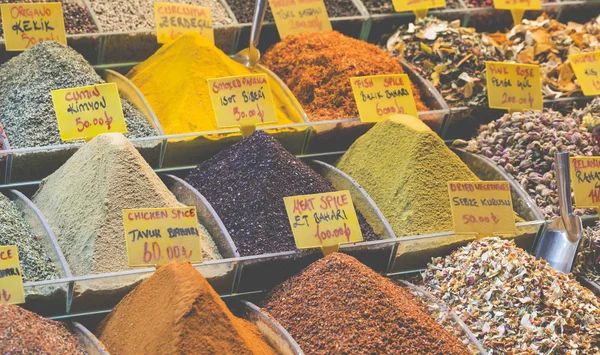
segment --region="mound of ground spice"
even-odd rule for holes
[[[228,149],[223,151],[201,164],[186,177],[186,181],[204,195],[218,213],[229,232],[240,254],[244,256],[295,250],[295,243],[283,200],[283,197],[336,191],[331,184],[309,167],[286,150],[280,143],[263,131],[258,131],[254,134]],[[357,212],[364,240],[377,240],[377,236],[361,214]]]
[[[6,305],[0,304],[0,354],[85,354],[84,350],[74,337],[63,324],[39,316],[20,307],[13,305]]]
[[[368,192],[388,221],[397,236],[428,234],[453,230],[453,224],[447,185],[449,181],[470,181],[479,180],[460,159],[447,147],[442,139],[421,121],[414,117],[404,115],[393,117],[378,123],[368,132],[357,140],[337,163],[337,167],[351,176]]]
[[[442,354],[446,355],[459,354],[470,354],[464,344],[456,337],[448,333],[423,311],[410,294],[391,280],[383,277],[350,256],[339,253],[333,253],[309,266],[300,273],[275,288],[266,299],[263,306],[293,337],[306,354]]]
[[[238,355],[255,354],[268,355],[277,353],[262,338],[258,330],[253,324],[234,316],[201,274],[190,263],[177,263],[173,262],[158,269],[151,277],[144,281],[123,299],[102,322],[99,326],[97,334],[110,353],[122,355],[145,354],[234,354]]]
[[[55,234],[74,275],[86,275],[120,271],[129,268],[123,226],[122,209],[181,207],[181,205],[129,141],[119,132],[99,135],[77,151],[65,164],[54,173],[43,180],[33,199],[46,218]],[[220,254],[208,232],[200,225],[200,239],[204,260],[221,259]]]
[[[391,74],[403,74],[402,65],[392,55],[373,45],[366,42],[345,36],[338,32],[329,32],[304,34],[289,36],[276,44],[265,53],[260,62],[280,77],[293,93],[301,104],[311,121],[317,121],[353,118],[358,117],[358,111],[354,99],[350,82],[351,77],[361,76]],[[419,91],[413,84],[412,89],[418,111],[427,111],[427,106],[421,101]]]

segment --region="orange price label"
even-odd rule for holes
[[[127,249],[129,267],[161,265],[174,261],[188,261],[194,263],[202,263],[202,252],[200,240],[200,228],[195,207],[182,207],[178,208],[156,208],[123,210],[124,227]]]
[[[505,181],[454,181],[448,183],[450,202],[453,218],[454,228],[455,234],[476,234],[481,236],[500,235],[516,235],[515,216],[513,210],[509,183]]]
[[[20,304],[25,303],[25,300],[23,284],[17,247],[13,245],[9,246],[0,246],[0,304]]]
[[[214,32],[210,7],[206,7],[183,4],[160,2],[154,2],[154,10],[157,38],[157,43],[167,43],[188,32],[197,32],[205,38],[214,43]]]
[[[570,64],[578,80],[584,95],[589,96],[595,96],[600,95],[600,52],[590,52],[586,53],[572,54],[568,56]]]
[[[512,63],[494,62],[486,61],[486,75],[488,99],[490,108],[507,109],[512,111],[533,110],[543,110],[543,103],[540,69],[539,65],[516,64]]]
[[[22,51],[29,48],[42,41],[56,41],[65,44],[67,43],[61,2],[52,2],[50,3],[22,3],[4,4],[0,5],[0,9],[7,51]]]
[[[323,0],[269,0],[270,7],[274,18],[277,29],[281,38],[284,38],[290,35],[303,33],[318,32],[325,32],[332,31],[332,27]]]

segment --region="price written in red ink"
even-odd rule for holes
[[[463,222],[466,224],[483,223],[490,223],[497,224],[499,223],[499,219],[493,214],[492,212],[490,216],[477,216],[477,217],[471,214],[465,214],[462,216]]]
[[[323,0],[269,0],[269,2],[280,37],[284,38],[290,35],[303,33],[331,31],[332,27]]]
[[[186,250],[185,246],[173,245],[166,247],[166,252],[164,249],[159,243],[155,242],[144,242],[143,259],[144,263],[151,264],[159,264],[166,257],[167,261],[179,260],[182,258],[186,260],[192,259],[192,255],[193,251]]]
[[[24,303],[25,301],[22,277],[17,247],[13,245],[14,246],[0,246],[0,304],[17,304]]]
[[[496,108],[514,110],[541,110],[543,105],[542,100],[542,95],[540,69],[538,65],[533,65],[493,62],[486,62],[488,93],[489,107]]]
[[[4,4],[0,5],[0,11],[2,14],[2,24],[4,31],[7,51],[19,51],[27,49],[42,41],[57,41],[66,45],[66,33],[64,23],[62,7],[61,2],[54,2],[52,3],[30,3]]]

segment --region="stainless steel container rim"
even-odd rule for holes
[[[74,321],[72,324],[74,328],[76,333],[80,333],[78,335],[84,338],[88,341],[95,346],[96,354],[89,354],[92,355],[111,355],[101,341],[86,328],[86,327],[79,323]]]

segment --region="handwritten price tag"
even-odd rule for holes
[[[377,122],[397,114],[406,114],[411,116],[418,117],[418,113],[412,92],[409,77],[405,74],[399,74],[395,75],[384,75],[357,77],[351,78],[351,85],[361,121],[366,122]]]
[[[17,247],[13,245],[11,246],[0,246],[0,304],[18,304],[25,303],[23,284]]]
[[[523,17],[524,11],[529,10],[542,10],[541,0],[493,0],[494,5],[495,9],[510,10],[512,14],[513,20],[515,24],[520,23]]]
[[[417,18],[422,18],[426,16],[428,10],[432,8],[442,8],[446,7],[446,0],[392,0],[393,5],[396,12],[402,12],[411,11],[415,12]]]
[[[117,132],[126,133],[127,129],[118,90],[115,83],[108,83],[98,85],[56,90],[51,91],[52,99],[58,122],[61,138],[64,141],[83,139],[89,140],[102,133]]]
[[[332,27],[323,0],[269,0],[270,5],[279,35],[284,38],[290,35],[303,33],[332,31]]]
[[[456,181],[448,183],[451,208],[453,217],[454,228],[455,234],[477,234],[482,236],[497,235],[516,235],[515,216],[513,210],[509,183],[504,181]]]
[[[202,263],[202,252],[199,233],[199,226],[195,207],[183,207],[179,208],[163,208],[135,209],[123,210],[123,217],[129,267],[161,265],[174,261],[188,261],[194,263]]]
[[[488,99],[490,108],[507,109],[512,111],[533,110],[543,110],[543,104],[540,70],[539,66],[535,65],[519,64],[495,62],[486,62]]]
[[[327,193],[285,197],[284,202],[297,247],[299,249],[322,248],[325,254],[336,251],[340,244],[352,243],[362,241],[363,237],[353,203],[349,191],[338,191]]]
[[[572,68],[578,80],[584,95],[589,96],[595,96],[600,95],[600,52],[592,52],[588,53],[572,54],[568,56]]]
[[[211,100],[218,126],[222,128],[241,126],[242,132],[245,137],[254,131],[256,124],[273,123],[277,121],[275,108],[267,76],[266,74],[253,74],[247,75],[208,79],[208,83],[210,90]]]
[[[580,208],[593,208],[600,209],[600,157],[590,157],[578,156],[578,157],[569,157],[570,165],[570,173],[576,206]]]
[[[167,43],[177,38],[181,35],[190,32],[197,32],[205,38],[214,43],[214,32],[210,7],[206,7],[162,2],[154,2],[154,10],[157,38],[158,43]]]
[[[0,11],[2,15],[2,23],[7,51],[21,51],[27,49],[40,42],[52,40],[65,44],[67,43],[61,2],[53,2],[51,3],[22,3],[4,4],[0,5]]]

